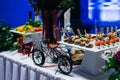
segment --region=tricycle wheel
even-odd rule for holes
[[[58,63],[58,67],[63,74],[68,75],[72,70],[72,61],[70,57],[66,55],[61,55],[59,58]]]
[[[33,54],[32,55],[33,62],[36,64],[34,65],[41,66],[43,65],[45,61],[45,57],[43,52],[38,49],[35,49]]]

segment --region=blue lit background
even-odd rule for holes
[[[119,21],[120,19],[120,0],[89,0],[88,6],[89,14],[88,13],[89,19],[93,20],[97,19],[95,20],[104,21]]]
[[[29,6],[29,0],[1,0],[0,3],[0,22],[4,22],[6,24],[7,23],[11,25],[13,27],[17,27],[17,26],[25,24],[26,20],[27,21],[29,17],[28,13],[29,15],[29,11],[32,11],[32,17],[34,15],[33,12],[32,8]]]
[[[75,28],[75,30],[78,28],[82,30],[80,31],[84,31],[84,29],[90,29],[87,31],[94,32],[95,27],[98,26],[116,26],[120,27],[120,0],[74,0],[77,4],[75,11],[74,9],[71,16],[71,21],[72,25],[71,23],[72,28]],[[17,26],[25,24],[26,20],[27,21],[29,17],[29,12],[33,13],[32,14],[32,18],[34,18],[34,15],[33,10],[29,5],[29,0],[4,0],[0,1],[0,22],[8,23],[13,27],[17,27]],[[82,23],[83,25],[80,24]]]
[[[94,27],[96,28],[97,27],[100,32],[100,28],[103,27],[105,30],[107,26],[108,27],[113,27],[113,29],[114,29],[116,25],[119,29],[120,27],[120,0],[89,0],[88,3],[88,18],[92,21],[94,22]],[[111,31],[110,29],[109,31]]]

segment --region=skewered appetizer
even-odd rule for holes
[[[118,35],[114,32],[115,33],[109,32],[108,34],[104,34],[100,32],[98,32],[94,35],[90,34],[87,33],[85,29],[85,35],[81,35],[80,31],[78,29],[79,35],[75,36],[77,35],[74,35],[70,37],[65,38],[65,42],[69,42],[67,43],[78,45],[83,47],[92,48],[95,46],[99,48],[101,48],[108,47],[112,45],[112,47],[115,43],[116,44],[118,45],[120,40],[119,39],[117,36]]]
[[[85,46],[88,48],[92,48],[93,46],[93,45],[90,40],[91,39],[87,39],[85,42],[86,42]]]
[[[75,45],[77,45],[81,44],[80,39],[79,37],[79,39],[75,39],[74,42]]]
[[[81,37],[80,41],[80,43],[81,41],[80,46],[83,46],[84,48],[85,44],[85,39],[82,39]]]

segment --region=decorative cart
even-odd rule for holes
[[[32,53],[32,58],[35,64],[39,66],[43,66],[46,60],[52,60],[52,63],[56,63],[58,66],[58,68],[56,71],[57,73],[58,69],[63,73],[64,74],[68,75],[72,70],[72,59],[71,59],[69,51],[63,50],[66,49],[60,46],[58,45],[60,44],[48,43],[48,41],[40,41],[40,48],[34,50],[33,55]],[[48,56],[50,59],[47,59]]]

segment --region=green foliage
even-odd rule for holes
[[[54,8],[59,9],[63,9],[74,8],[75,2],[74,4],[73,0],[56,0],[56,2],[53,2],[53,5],[55,5]],[[29,2],[31,7],[36,11],[37,10],[41,11],[41,9],[44,9],[44,5],[45,7],[47,3],[45,4],[44,2],[43,4],[41,0],[30,0]]]
[[[116,61],[115,57],[112,57],[108,58],[108,61],[105,61],[106,65],[104,70],[105,74],[109,69],[114,68],[115,68]]]
[[[6,50],[10,47],[13,42],[12,40],[13,36],[9,31],[10,30],[10,26],[8,25],[0,25],[0,33],[1,31],[0,38],[0,50]]]
[[[38,21],[34,21],[33,19],[29,19],[26,23],[26,25],[30,25],[34,27],[37,27],[42,26],[42,22]]]
[[[108,79],[109,80],[120,80],[120,72],[116,71],[118,72],[113,72]]]
[[[21,48],[22,47],[17,44],[12,44],[14,45],[10,47],[10,49],[11,51],[16,50]]]
[[[29,0],[30,6],[33,7],[34,10],[37,11],[35,10],[40,10],[41,8],[41,1],[39,0]]]
[[[12,47],[15,40],[14,39],[14,35],[9,31],[10,29],[10,25],[9,24],[3,25],[1,23],[0,28],[0,51],[7,50],[8,50]]]
[[[111,55],[107,56],[107,60],[104,62],[106,63],[104,71],[105,73],[109,71],[110,69],[114,69],[114,72],[109,76],[108,80],[120,80],[120,65],[119,67],[120,64],[117,63],[117,60],[115,56],[113,54],[112,56],[112,52]],[[108,52],[108,54],[109,54],[109,53]]]
[[[58,6],[57,5],[58,9],[63,9],[74,8],[75,2],[74,4],[73,0],[62,0]]]

